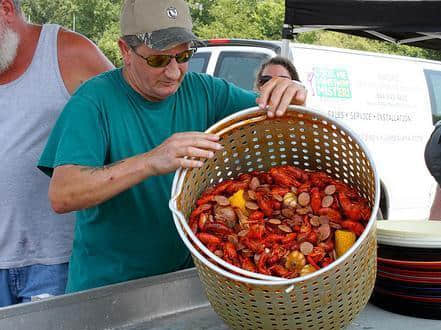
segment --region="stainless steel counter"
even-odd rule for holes
[[[228,328],[211,308],[204,293],[195,269],[191,269],[180,272],[132,281],[78,293],[51,298],[41,301],[18,305],[0,309],[0,330],[21,330],[25,329],[40,330],[80,329],[139,330],[149,329],[160,330],[195,330],[199,329],[210,330],[223,330]],[[358,318],[349,326],[349,330],[362,329],[408,330],[412,329],[437,330],[441,329],[441,321],[415,318],[387,312],[369,303]]]

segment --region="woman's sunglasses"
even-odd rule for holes
[[[177,63],[179,63],[179,64],[188,62],[193,55],[196,51],[195,47],[182,52],[178,53],[175,55],[169,55],[165,54],[161,55],[152,55],[145,57],[139,54],[133,49],[133,52],[140,57],[146,61],[149,66],[156,68],[162,67],[166,67],[171,61],[174,57],[175,58]]]
[[[268,75],[265,75],[261,76],[258,80],[259,86],[262,86],[274,77],[269,75]],[[280,77],[291,79],[290,77],[282,75],[283,76],[277,76]]]

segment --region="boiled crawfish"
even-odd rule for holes
[[[196,236],[211,251],[228,262],[249,271],[286,278],[290,278],[306,274],[331,264],[336,257],[334,235],[335,231],[341,229],[353,231],[357,237],[363,233],[366,221],[370,219],[371,211],[368,201],[360,196],[355,189],[323,172],[306,171],[292,166],[286,165],[271,168],[268,172],[256,171],[240,175],[238,178],[225,181],[207,189],[196,202],[196,207],[190,215],[189,224]]]

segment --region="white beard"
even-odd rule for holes
[[[0,74],[4,72],[11,66],[15,59],[17,54],[17,51],[20,39],[19,35],[5,24],[0,17]]]

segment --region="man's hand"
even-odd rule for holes
[[[279,117],[284,115],[287,109],[288,105],[292,104],[299,105],[304,105],[306,100],[307,91],[301,83],[282,77],[274,77],[260,89],[260,97],[256,100],[260,108],[268,110],[268,117],[271,118],[275,116]]]
[[[214,157],[214,152],[223,149],[222,145],[218,143],[219,137],[213,134],[207,134],[199,132],[186,132],[184,133],[176,133],[166,140],[160,145],[149,152],[145,154],[148,160],[148,166],[152,175],[160,175],[169,173],[175,171],[180,167],[189,168],[202,167],[204,161],[193,159],[193,157],[209,159]]]
[[[197,132],[176,133],[160,145],[149,152],[121,160],[115,163],[100,167],[91,167],[76,165],[64,165],[55,167],[49,190],[49,196],[54,212],[63,213],[92,207],[104,202],[152,176],[171,173],[181,166],[186,168],[201,167],[204,163],[200,160],[190,159],[193,157],[205,159],[214,157],[214,152],[224,148],[218,143],[219,136]]]

